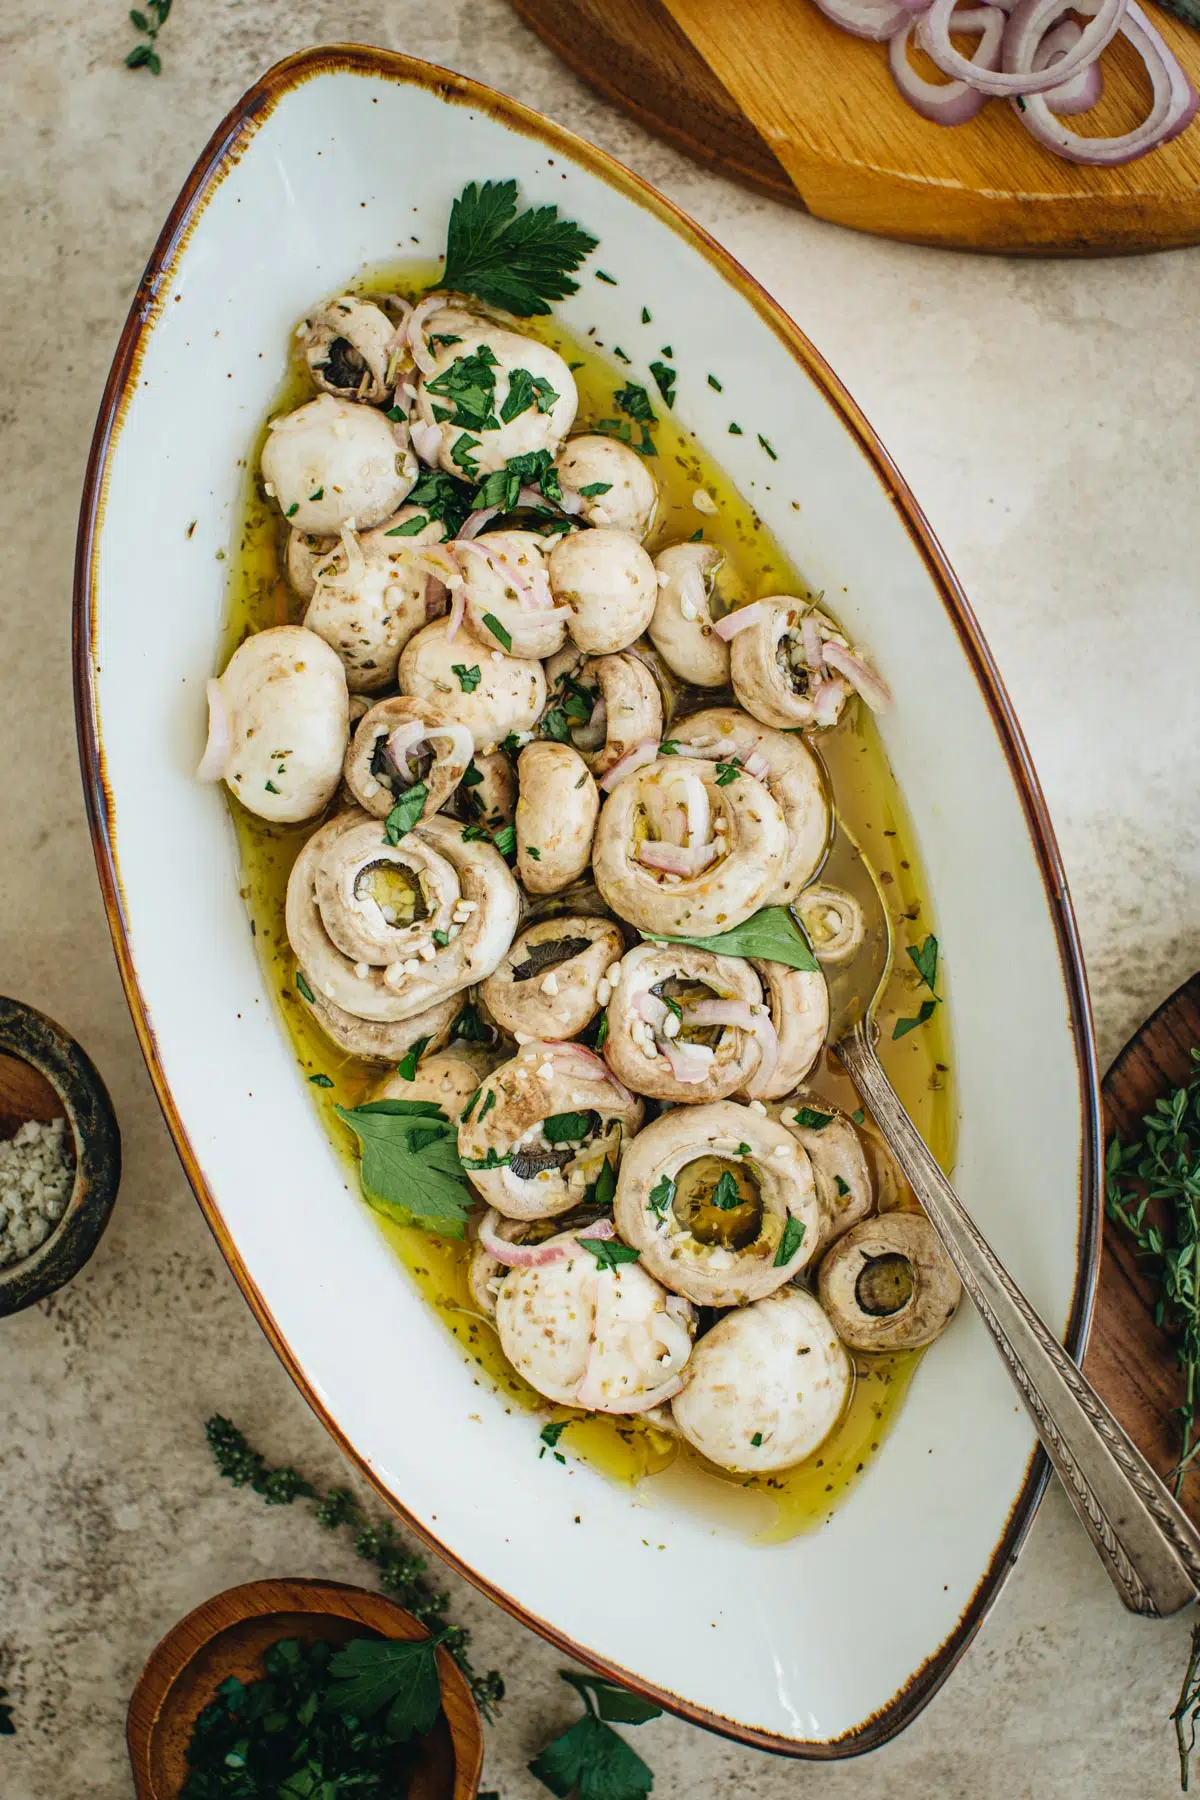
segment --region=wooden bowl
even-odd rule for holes
[[[73,1135],[76,1158],[75,1183],[64,1214],[46,1240],[25,1260],[0,1270],[0,1317],[21,1310],[62,1287],[87,1263],[103,1233],[117,1195],[121,1168],[120,1135],[112,1105],[100,1075],[83,1050],[68,1033],[38,1010],[0,995],[0,1138],[12,1137],[23,1122],[67,1118]]]
[[[429,1635],[412,1616],[381,1594],[350,1585],[297,1578],[255,1581],[222,1592],[192,1611],[165,1636],[150,1657],[131,1698],[127,1720],[127,1739],[138,1800],[177,1800],[187,1774],[186,1751],[197,1716],[231,1675],[249,1683],[263,1674],[262,1657],[269,1646],[285,1637],[341,1643],[368,1635],[407,1641]],[[481,1720],[463,1675],[446,1650],[437,1651],[443,1711],[431,1731],[418,1741],[420,1756],[409,1790],[410,1800],[473,1800],[482,1768],[483,1746]]]

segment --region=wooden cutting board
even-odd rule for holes
[[[1106,1221],[1094,1319],[1083,1368],[1108,1405],[1160,1474],[1168,1477],[1179,1456],[1178,1427],[1171,1414],[1182,1398],[1183,1384],[1169,1340],[1153,1323],[1154,1286],[1140,1274],[1124,1230]],[[1106,1142],[1114,1133],[1126,1140],[1141,1135],[1141,1120],[1159,1097],[1188,1080],[1194,1069],[1190,1056],[1191,1047],[1200,1045],[1200,978],[1198,974],[1182,987],[1144,1024],[1113,1063],[1102,1085]],[[1192,1475],[1185,1483],[1181,1499],[1193,1521],[1200,1523],[1200,1475]]]
[[[950,130],[921,119],[899,95],[888,71],[885,46],[852,38],[826,19],[809,0],[513,0],[515,10],[582,78],[644,125],[723,172],[824,219],[876,234],[932,245],[1007,253],[1097,255],[1176,247],[1200,242],[1200,119],[1173,143],[1119,169],[1094,169],[1064,162],[1030,138],[1006,101],[992,101],[973,122]],[[1105,94],[1095,111],[1071,124],[1092,134],[1127,130],[1145,115],[1149,85],[1140,62],[1121,40],[1104,54]],[[1200,34],[1149,4],[1147,10],[1195,83],[1200,86]],[[914,60],[931,79],[933,66]]]

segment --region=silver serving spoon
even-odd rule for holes
[[[906,1113],[872,1046],[878,1034],[873,1015],[890,971],[893,946],[889,911],[870,864],[847,830],[839,823],[819,880],[849,893],[861,908],[866,936],[846,965],[825,964],[831,1007],[830,1045],[853,1080],[950,1257],[966,1290],[995,1340],[1050,1459],[1126,1607],[1148,1616],[1170,1616],[1200,1593],[1200,1534],[1074,1363],[1013,1282],[976,1227]]]

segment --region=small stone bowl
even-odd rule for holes
[[[120,1135],[112,1105],[101,1078],[85,1052],[61,1027],[36,1009],[0,995],[0,1138],[11,1138],[26,1120],[45,1122],[65,1115],[74,1139],[76,1166],[74,1185],[66,1209],[49,1236],[28,1258],[0,1270],[0,1316],[17,1312],[61,1288],[84,1266],[97,1246],[111,1212],[120,1182]]]
[[[170,1631],[153,1652],[132,1695],[127,1720],[127,1738],[137,1800],[177,1800],[188,1772],[186,1753],[198,1715],[213,1700],[222,1682],[233,1675],[248,1683],[262,1675],[264,1651],[282,1638],[325,1639],[341,1644],[363,1636],[410,1640],[429,1635],[417,1620],[384,1595],[350,1585],[299,1578],[255,1581],[220,1593],[191,1612]],[[480,1718],[464,1676],[443,1647],[437,1655],[443,1711],[429,1732],[417,1740],[417,1760],[408,1792],[410,1800],[475,1800],[482,1765],[483,1739]]]

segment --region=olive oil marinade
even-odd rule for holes
[[[855,1357],[856,1383],[843,1419],[812,1459],[782,1474],[744,1477],[711,1467],[691,1448],[635,1416],[578,1416],[554,1407],[553,1419],[567,1422],[560,1443],[618,1481],[642,1484],[639,1495],[650,1507],[697,1507],[714,1523],[766,1542],[779,1541],[822,1523],[870,1462],[904,1396],[920,1352]],[[885,885],[896,929],[897,963],[883,1004],[880,1055],[910,1115],[944,1168],[953,1165],[956,1116],[944,1006],[918,1029],[893,1042],[890,1020],[918,1010],[917,978],[903,947],[919,944],[933,927],[926,884],[905,808],[868,709],[852,706],[845,722],[815,738],[840,815],[863,845]],[[347,1190],[357,1190],[352,1140],[332,1110],[362,1103],[381,1073],[328,1042],[295,992],[295,963],[284,932],[284,897],[292,862],[315,826],[273,827],[229,801],[241,849],[242,893],[265,972],[306,1075],[326,1128],[344,1160]],[[661,488],[660,513],[648,551],[693,537],[698,530],[727,555],[721,588],[731,597],[808,591],[745,498],[655,394],[655,472]],[[466,1283],[469,1245],[376,1216],[379,1229],[444,1322],[507,1405],[545,1413],[548,1404],[511,1369],[489,1324],[477,1313]],[[222,662],[248,634],[273,625],[302,622],[305,609],[281,574],[286,527],[262,492],[257,470],[265,423],[247,467],[241,515],[231,555]],[[628,378],[602,345],[569,335],[555,318],[523,320],[519,329],[552,345],[572,365],[581,401],[576,431],[613,416],[613,394]],[[437,271],[408,265],[374,272],[361,288],[420,295]],[[826,1054],[806,1085],[851,1112],[859,1103],[838,1064]],[[297,352],[272,412],[302,403],[312,391]],[[668,715],[731,701],[721,692],[688,693],[676,684],[666,698]],[[695,490],[704,488],[718,504],[715,516],[696,511]],[[768,450],[764,449],[763,487],[780,483]],[[838,595],[824,602],[836,617]]]

